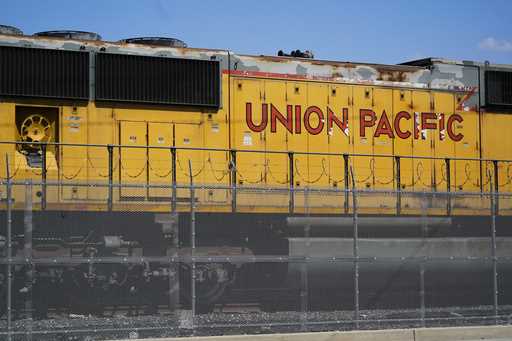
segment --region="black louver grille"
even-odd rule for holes
[[[187,105],[217,107],[220,103],[220,69],[219,62],[212,61],[140,56],[102,53],[96,56],[96,100],[159,104]]]
[[[89,53],[70,51],[0,46],[0,95],[7,96],[15,96],[72,99],[89,100]]]
[[[486,96],[486,106],[491,107],[512,107],[512,72],[498,71],[486,71],[485,74]]]

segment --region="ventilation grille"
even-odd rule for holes
[[[11,26],[4,25],[0,25],[0,34],[15,35],[23,35],[23,32],[19,29],[15,27]]]
[[[33,35],[36,36],[44,37],[61,38],[81,40],[94,40],[98,41],[102,39],[100,35],[94,32],[79,31],[69,30],[59,30],[55,31],[48,31],[38,32]]]
[[[138,37],[134,38],[128,38],[120,41],[120,42],[137,44],[150,45],[167,47],[186,48],[187,44],[183,41],[175,38],[159,37]]]
[[[486,107],[512,107],[512,72],[498,71],[486,71],[485,74],[486,96]]]
[[[102,53],[96,55],[96,100],[162,104],[187,105],[199,106],[218,107],[220,102],[220,69],[219,62],[213,61],[140,56]]]
[[[0,95],[9,96],[38,97],[87,100],[89,97],[89,53],[57,50],[13,47],[0,47]]]

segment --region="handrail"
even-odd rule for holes
[[[403,159],[436,160],[445,161],[448,157],[420,156],[409,155],[389,154],[375,154],[353,153],[342,152],[338,153],[314,152],[284,150],[280,151],[274,150],[244,149],[228,148],[213,148],[191,147],[161,146],[139,146],[115,144],[88,144],[76,143],[54,142],[34,142],[12,141],[0,141],[0,144],[25,145],[35,145],[80,147],[109,148],[107,147],[118,148],[151,149],[170,150],[174,148],[175,150],[221,152],[232,152],[253,153],[276,154],[288,155],[290,153],[297,155],[337,156],[342,157],[347,154],[350,157],[366,157],[393,158],[398,155]],[[450,160],[457,161],[508,162],[512,162],[512,159],[471,158],[449,157]]]
[[[301,177],[295,156],[300,155],[313,155],[327,157],[335,157],[343,161],[345,189],[347,189],[348,180],[347,167],[351,158],[360,157],[369,158],[371,164],[378,158],[386,158],[392,161],[393,177],[387,184],[391,184],[396,189],[397,213],[400,214],[402,197],[405,193],[401,187],[403,179],[401,173],[400,160],[406,159],[419,160],[436,160],[446,167],[446,193],[451,192],[458,184],[451,181],[451,161],[479,162],[481,169],[483,161],[487,164],[492,163],[493,173],[493,187],[490,192],[498,193],[500,188],[499,162],[512,164],[512,160],[504,160],[473,158],[458,158],[406,155],[342,153],[307,152],[255,150],[220,148],[161,146],[138,146],[115,144],[91,144],[50,142],[44,143],[38,142],[0,141],[0,144],[19,145],[41,146],[42,156],[42,167],[41,178],[42,186],[41,205],[44,210],[46,203],[46,188],[47,184],[46,171],[46,151],[48,146],[67,147],[105,148],[108,153],[108,166],[109,172],[108,176],[109,188],[108,197],[109,209],[111,209],[114,198],[114,164],[113,155],[114,149],[133,148],[147,150],[169,150],[172,161],[170,175],[172,174],[173,198],[176,198],[176,171],[180,164],[176,154],[180,151],[222,152],[228,154],[229,162],[225,171],[230,173],[230,186],[232,202],[232,211],[237,212],[237,181],[241,179],[241,183],[248,181],[242,177],[237,166],[237,153],[256,153],[287,156],[288,162],[284,162],[283,166],[287,164],[289,187],[289,211],[293,214],[295,204],[294,193],[294,175],[298,175],[307,185],[319,180],[324,174],[314,181]],[[435,192],[440,193],[435,178],[431,174],[430,184],[425,186],[433,188]],[[482,168],[478,175],[480,182],[479,191],[484,193]],[[449,195],[446,206],[447,214],[451,215],[452,203]],[[345,192],[345,209],[347,212],[348,193]],[[368,179],[373,176],[374,168],[370,165],[372,171]],[[147,166],[146,164],[140,172],[142,173]],[[268,165],[264,164],[266,170]],[[201,169],[196,175],[202,172]]]

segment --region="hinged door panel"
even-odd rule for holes
[[[123,146],[120,151],[119,168],[121,185],[136,185],[141,187],[120,187],[120,193],[121,200],[125,199],[142,199],[146,197],[146,188],[142,187],[147,183],[147,122],[142,122],[120,121],[120,144]]]
[[[150,185],[163,186],[169,186],[164,188],[152,187],[148,187],[148,197],[150,200],[167,199],[171,198],[172,192],[170,186],[172,186],[172,160],[170,147],[173,145],[173,125],[170,123],[166,123],[148,122],[148,147],[156,147],[158,148],[148,148],[148,180]],[[160,149],[159,147],[167,147],[164,149]]]

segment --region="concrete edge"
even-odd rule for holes
[[[312,340],[319,341],[451,341],[474,340],[487,340],[491,339],[512,340],[512,326],[509,325],[505,326],[483,326],[428,328],[404,329],[371,330],[365,331],[341,331],[304,333],[274,334],[240,335],[218,336],[187,337],[169,338],[154,338],[131,340],[132,341],[250,341],[308,341]]]
[[[472,340],[501,339],[512,340],[512,325],[504,325],[502,326],[479,326],[459,327],[437,328],[420,328],[415,330],[415,341],[420,341],[463,340]]]

